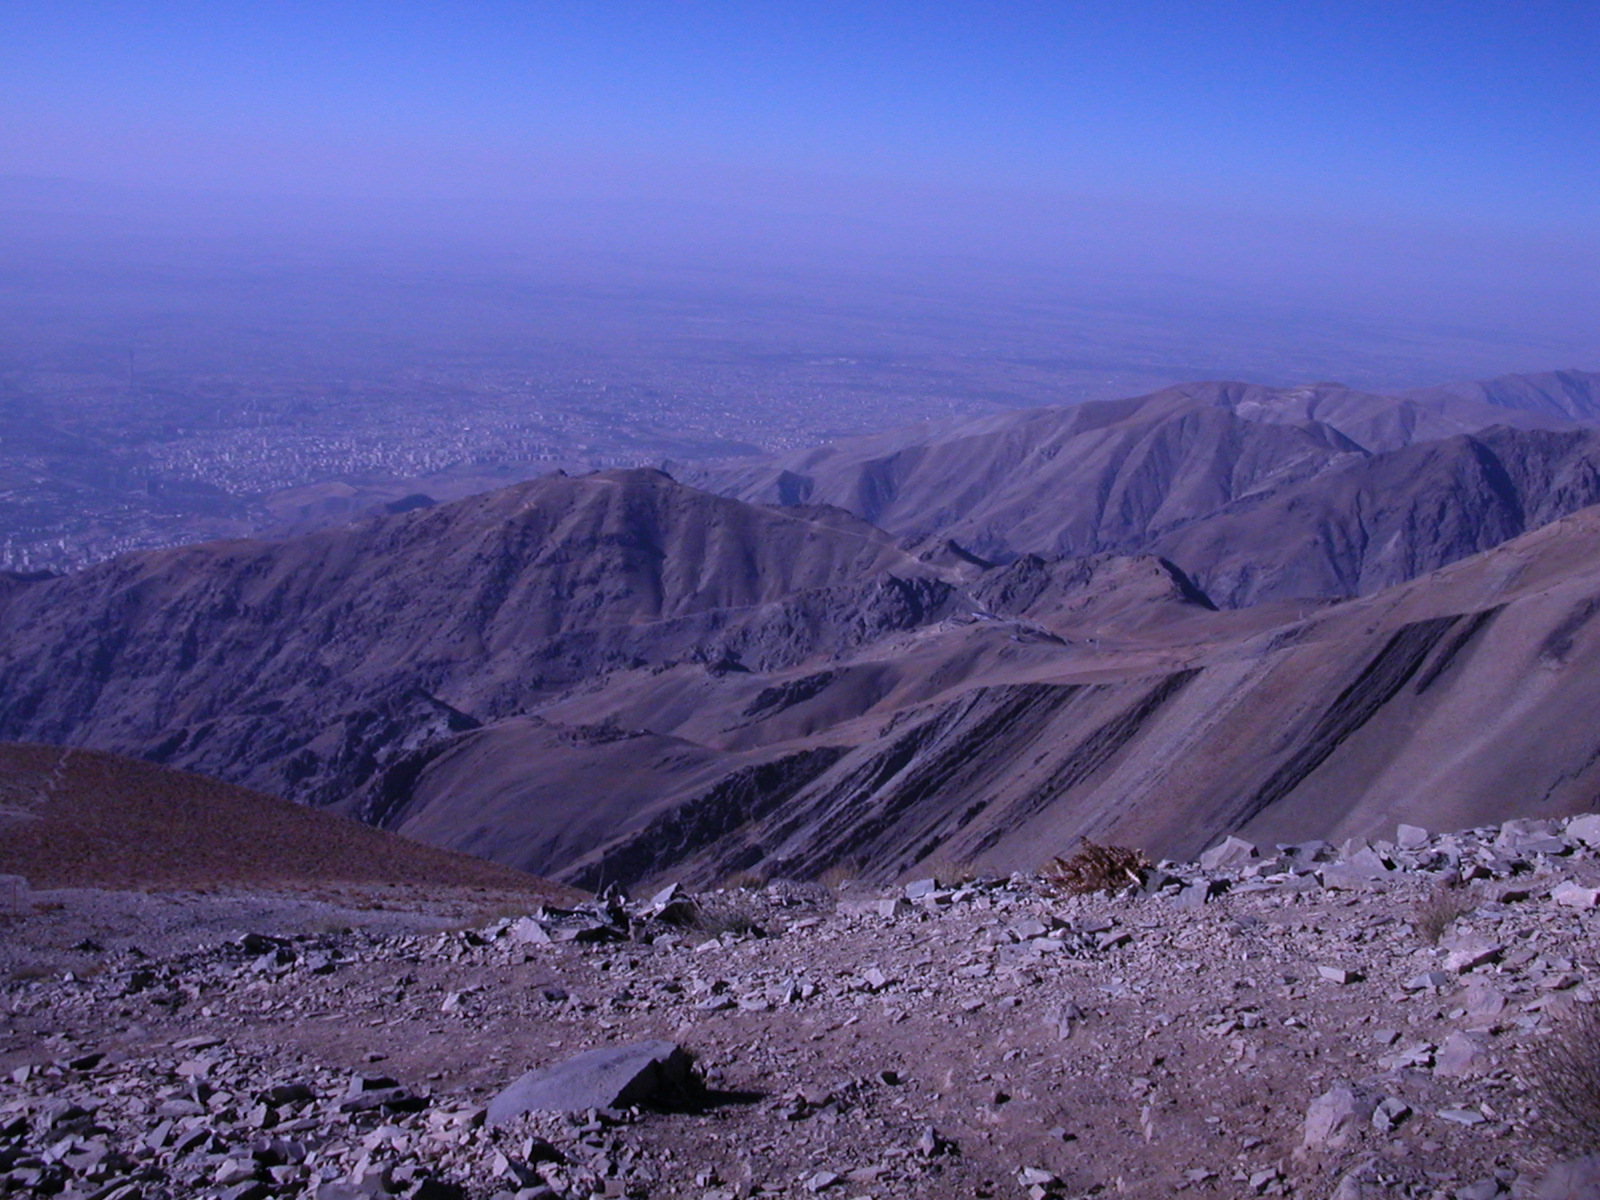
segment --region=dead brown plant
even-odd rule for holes
[[[859,869],[855,863],[837,863],[823,871],[817,878],[817,883],[836,893],[859,877]]]
[[[1414,904],[1411,913],[1411,923],[1425,944],[1436,945],[1459,918],[1463,916],[1475,906],[1474,896],[1457,881],[1446,879],[1433,884]]]
[[[696,932],[712,937],[720,937],[726,934],[739,936],[750,935],[761,936],[763,931],[759,923],[760,907],[745,893],[738,891],[726,891],[700,897],[688,925]]]
[[[1582,1004],[1557,1023],[1528,1053],[1528,1082],[1540,1105],[1541,1121],[1549,1135],[1565,1143],[1570,1149],[1585,1152],[1600,1151],[1600,1010],[1600,1005]]]
[[[1152,866],[1142,851],[1127,847],[1099,845],[1085,838],[1076,852],[1070,857],[1056,856],[1039,872],[1046,883],[1057,890],[1067,894],[1078,895],[1120,890],[1142,885],[1145,874]]]

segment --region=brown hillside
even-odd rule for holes
[[[0,744],[0,873],[25,876],[34,887],[91,886],[118,888],[211,886],[221,884],[304,883],[419,884],[525,891],[555,899],[576,897],[573,891],[530,875],[455,852],[436,849],[341,818],[203,777],[101,752],[21,744]]]

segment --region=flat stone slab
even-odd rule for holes
[[[1575,908],[1594,908],[1600,905],[1600,888],[1587,888],[1574,881],[1568,880],[1554,888],[1551,895],[1556,904]]]
[[[576,1112],[590,1109],[646,1106],[680,1096],[692,1086],[691,1059],[677,1044],[663,1040],[652,1040],[623,1046],[602,1048],[580,1054],[553,1067],[527,1073],[492,1099],[487,1107],[486,1118],[491,1125],[501,1125],[529,1111]]]

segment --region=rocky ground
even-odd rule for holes
[[[1595,935],[1600,923],[1600,816],[1433,836],[1403,826],[1395,843],[1256,849],[1229,841],[1196,864],[1162,864],[1126,893],[1067,896],[1039,877],[914,883],[889,897],[795,883],[570,910],[485,909],[485,897],[390,890],[379,896],[32,892],[15,880],[0,899],[0,1194],[153,1200],[165,1196],[466,1197],[1008,1197],[1163,1196],[1456,1197],[1534,1196],[1553,1161],[1582,1147],[1550,1131],[1532,1052],[1597,998]],[[523,1073],[655,1038],[692,1053],[703,1084],[643,1096],[638,1107],[590,1107],[583,1081],[559,1075],[538,1085],[578,1110],[487,1118],[491,1101]]]

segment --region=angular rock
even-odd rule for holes
[[[1344,866],[1370,880],[1379,880],[1387,878],[1392,874],[1392,865],[1374,849],[1367,847],[1360,850],[1346,859]]]
[[[1553,889],[1551,895],[1556,904],[1573,908],[1588,909],[1600,906],[1600,888],[1589,888],[1569,880]]]
[[[1600,813],[1589,813],[1572,818],[1565,827],[1565,836],[1592,848],[1600,848]]]
[[[507,934],[514,942],[533,945],[544,945],[551,944],[553,940],[545,926],[535,918],[529,916],[520,918],[512,923],[507,930]]]
[[[837,903],[835,911],[842,916],[856,916],[875,915],[879,913],[882,901],[878,899],[842,899]]]
[[[1347,1084],[1340,1083],[1314,1099],[1308,1109],[1304,1127],[1303,1146],[1306,1150],[1336,1149],[1346,1144],[1355,1129],[1370,1118],[1376,1105],[1366,1100]]]
[[[1506,997],[1500,990],[1486,983],[1475,983],[1465,991],[1462,1002],[1468,1016],[1474,1018],[1487,1018],[1499,1015],[1506,1008]]]
[[[1444,969],[1448,972],[1463,974],[1494,961],[1504,952],[1505,946],[1477,940],[1461,942],[1448,952],[1444,964]]]
[[[492,1125],[501,1125],[529,1111],[574,1112],[590,1109],[615,1109],[675,1102],[692,1093],[695,1085],[690,1058],[679,1046],[664,1040],[653,1040],[624,1046],[600,1048],[581,1054],[551,1068],[529,1072],[494,1097],[487,1107],[487,1122]]]
[[[1208,872],[1223,871],[1241,866],[1257,855],[1257,849],[1252,843],[1230,835],[1217,845],[1205,851],[1200,855],[1199,864],[1202,869]]]
[[[1403,850],[1414,850],[1419,849],[1426,845],[1430,837],[1429,832],[1424,828],[1407,824],[1400,824],[1397,829],[1396,846]]]
[[[1462,1078],[1482,1073],[1486,1068],[1486,1057],[1481,1040],[1464,1033],[1457,1032],[1449,1034],[1435,1053],[1434,1070],[1435,1075],[1456,1078]]]
[[[1384,1133],[1393,1132],[1413,1111],[1405,1102],[1397,1098],[1389,1097],[1380,1102],[1374,1110],[1372,1117],[1373,1128]]]
[[[1563,838],[1549,834],[1529,836],[1517,839],[1513,845],[1514,852],[1520,855],[1540,854],[1559,856],[1567,853],[1571,848]]]
[[[1321,867],[1320,876],[1324,887],[1329,890],[1358,891],[1370,889],[1374,881],[1370,875],[1343,862],[1327,863]]]

